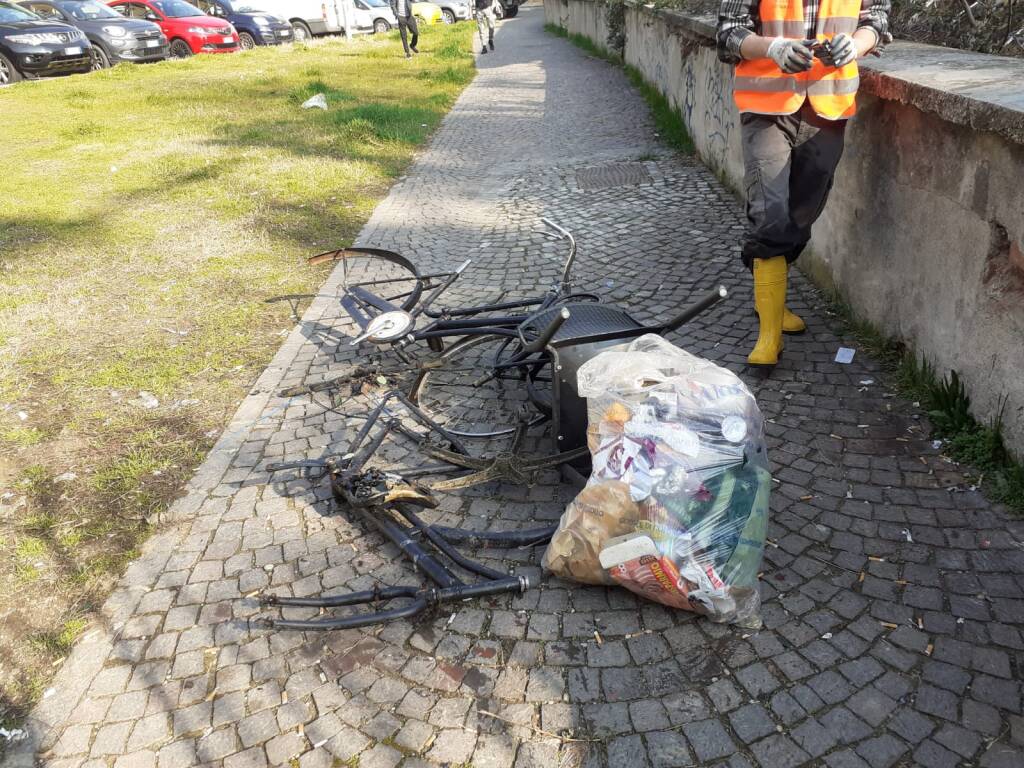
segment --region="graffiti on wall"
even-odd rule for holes
[[[727,75],[727,68],[719,63],[703,69],[708,74],[705,82],[703,128],[706,145],[706,160],[717,170],[724,170],[728,165],[729,145],[733,127],[731,103],[732,91],[730,79]]]

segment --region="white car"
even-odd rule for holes
[[[355,8],[355,31],[364,32],[385,33],[397,26],[397,19],[392,11],[388,0],[353,0]]]
[[[433,0],[441,7],[444,23],[449,24],[453,24],[458,21],[472,18],[472,11],[468,0]]]
[[[258,0],[262,10],[289,21],[294,31],[294,41],[299,42],[307,41],[315,35],[334,34],[344,32],[346,17],[352,27],[351,32],[372,31],[372,24],[364,29],[360,29],[359,13],[353,0]]]

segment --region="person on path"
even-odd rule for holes
[[[418,53],[417,45],[418,41],[418,27],[416,19],[412,12],[412,0],[389,0],[391,9],[397,20],[406,58],[411,58],[410,50],[414,53]],[[407,39],[407,30],[412,32],[411,44]]]
[[[494,38],[495,16],[493,9],[494,0],[475,0],[476,17],[481,44],[481,53],[486,54],[489,46],[490,51],[494,51]],[[485,39],[485,30],[487,34],[487,39]]]
[[[744,159],[747,225],[740,252],[744,263],[753,273],[755,306],[759,319],[759,336],[747,362],[753,366],[775,366],[783,348],[782,333],[803,333],[806,324],[785,307],[788,267],[799,256],[810,239],[811,229],[825,205],[843,149],[846,121],[855,114],[855,98],[859,83],[857,59],[879,50],[892,39],[887,26],[891,0],[721,0],[717,33],[717,47],[720,60],[735,65],[734,98],[741,115],[741,140]]]

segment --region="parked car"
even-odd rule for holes
[[[443,19],[443,14],[440,6],[432,2],[412,2],[411,6],[413,14],[420,23],[431,24],[442,23]]]
[[[291,24],[295,42],[309,41],[313,36],[343,32],[343,7],[339,4],[345,0],[257,0],[263,10],[286,20]]]
[[[354,0],[356,27],[356,31],[366,31],[374,33],[386,33],[397,26],[397,20],[387,0]]]
[[[157,23],[169,41],[170,56],[177,58],[185,58],[197,53],[230,53],[240,50],[238,34],[227,20],[207,16],[195,6],[183,0],[114,0],[108,4],[128,18],[148,20]]]
[[[519,13],[520,0],[497,0],[495,9],[497,18],[501,19],[506,18],[513,18]]]
[[[28,77],[89,72],[94,65],[90,42],[79,29],[63,23],[43,19],[26,9],[4,0],[0,0],[0,85],[6,85]]]
[[[119,62],[151,62],[166,59],[169,55],[169,42],[157,24],[143,20],[124,18],[111,8],[95,0],[24,0],[19,4],[46,20],[62,22],[78,28],[85,34],[92,46],[94,69],[106,68]]]
[[[258,45],[276,45],[293,40],[294,34],[290,23],[284,19],[261,10],[261,2],[254,3],[247,0],[194,0],[197,7],[209,16],[226,19],[238,32],[241,48],[248,50]]]
[[[468,0],[440,0],[436,3],[441,9],[444,23],[449,24],[453,24],[461,20],[471,19],[472,14]]]

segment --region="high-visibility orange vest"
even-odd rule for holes
[[[781,115],[795,113],[808,97],[815,112],[825,118],[835,120],[851,117],[855,112],[855,96],[860,82],[856,60],[840,68],[826,66],[815,57],[811,70],[791,75],[783,72],[772,60],[767,58],[741,61],[735,68],[734,99],[741,112]],[[760,0],[759,9],[761,27],[760,34],[766,37],[805,38],[803,0]],[[816,39],[825,40],[843,32],[852,36],[857,30],[861,0],[822,0],[815,32]]]

